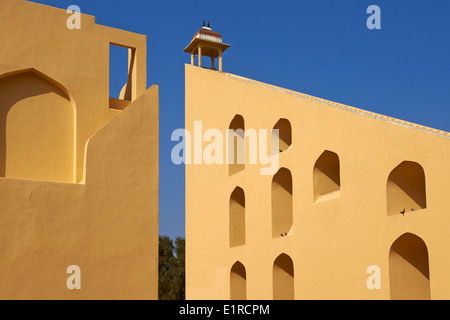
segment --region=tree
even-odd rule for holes
[[[185,238],[177,237],[174,244],[172,240],[167,236],[160,236],[159,239],[159,300],[185,300]]]

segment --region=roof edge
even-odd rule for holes
[[[429,127],[403,120],[376,113],[362,109],[353,107],[339,103],[309,95],[262,82],[226,72],[221,72],[220,75],[235,79],[236,80],[247,82],[273,90],[293,95],[294,96],[323,104],[332,107],[364,116],[372,118],[376,120],[383,121],[413,129],[429,134],[435,135],[443,138],[450,139],[450,132],[445,131]],[[218,75],[218,72],[202,68],[206,72],[213,72]]]

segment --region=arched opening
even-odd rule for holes
[[[229,127],[228,134],[228,146],[227,150],[228,154],[229,172],[230,176],[235,174],[245,169],[245,126],[243,117],[240,115],[236,115],[231,122]]]
[[[390,296],[392,300],[428,300],[431,298],[430,289],[430,279],[429,262],[427,246],[422,239],[415,235],[410,233],[406,233],[397,239],[390,248],[389,257]]]
[[[389,216],[399,214],[403,214],[423,209],[427,207],[426,198],[425,174],[422,166],[415,162],[408,161],[404,161],[391,172],[388,178],[386,187],[387,207],[387,215]]]
[[[294,300],[294,267],[292,259],[287,255],[283,253],[275,259],[273,266],[273,300]]]
[[[274,136],[278,138],[279,144],[279,151],[280,153],[286,151],[292,144],[292,130],[290,122],[286,119],[280,119],[275,125],[272,132],[273,132]]]
[[[320,201],[324,201],[335,198],[340,196],[340,163],[338,155],[335,153],[327,150],[319,157],[314,166],[313,173],[313,182],[314,202]]]
[[[229,221],[230,247],[233,247],[245,244],[245,195],[243,189],[238,186],[233,192],[230,197],[229,208]]]
[[[75,109],[74,104],[67,90],[52,79],[33,69],[10,73],[0,77],[0,177],[61,182],[74,182],[75,164],[74,158],[75,154]]]
[[[230,278],[230,300],[247,300],[246,275],[246,270],[243,264],[238,261],[231,267]]]
[[[291,172],[285,168],[281,168],[273,178],[272,183],[272,190],[271,194],[272,198],[272,237],[283,237],[292,234],[293,230],[293,188]]]

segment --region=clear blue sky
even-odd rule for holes
[[[173,130],[184,127],[184,63],[190,63],[190,56],[182,52],[204,20],[211,21],[211,27],[223,35],[224,42],[231,44],[231,48],[224,54],[224,71],[397,118],[450,132],[450,0],[347,0],[343,1],[329,0],[254,1],[244,0],[211,1],[197,0],[145,0],[33,0],[37,2],[66,9],[70,4],[78,5],[83,13],[96,16],[96,23],[148,35],[148,85],[156,84],[160,85],[160,234],[172,237],[184,236],[184,168],[171,164],[170,152],[175,143],[169,141]],[[381,30],[369,30],[366,26],[367,8],[374,4],[381,8]]]

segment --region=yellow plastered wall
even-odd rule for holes
[[[25,71],[4,76],[0,81],[0,117],[1,121],[0,140],[0,177],[17,178],[46,181],[69,182],[74,181],[75,157],[74,141],[76,109],[69,96],[41,74],[34,70],[23,70]]]
[[[394,260],[390,262],[390,250],[393,243],[405,233],[411,233],[423,240],[428,250],[430,295],[432,299],[449,299],[450,239],[446,236],[450,231],[450,202],[448,198],[450,169],[450,137],[448,133],[380,115],[226,73],[186,65],[186,129],[193,135],[195,121],[202,121],[203,133],[212,128],[226,131],[237,114],[243,117],[246,129],[273,129],[280,119],[287,119],[291,125],[292,137],[291,146],[280,154],[279,167],[288,169],[292,175],[292,204],[293,212],[292,233],[287,236],[272,237],[272,187],[273,175],[261,175],[261,168],[268,166],[246,164],[244,169],[234,174],[229,174],[228,165],[191,164],[186,166],[186,290],[188,299],[230,299],[230,270],[237,260],[246,268],[246,299],[273,299],[280,283],[273,284],[274,278],[291,279],[290,273],[274,271],[274,261],[283,253],[293,261],[293,299],[391,299],[390,283],[398,281],[389,277],[399,268]],[[392,171],[404,161],[417,163],[425,170],[426,208],[412,212],[408,207],[406,214],[388,212],[388,180]],[[237,186],[245,192],[245,245],[229,247],[229,214],[230,196]],[[340,163],[331,165],[333,175],[339,170],[339,189],[325,187],[326,194],[319,198],[313,182],[325,181],[320,176],[314,180],[314,165],[325,151],[334,152]],[[372,265],[379,266],[381,289],[369,289],[367,282],[371,274],[366,271]],[[202,142],[205,149],[211,142]]]
[[[3,40],[5,44],[0,54],[0,77],[25,70],[33,69],[44,75],[64,88],[73,102],[75,110],[75,157],[74,161],[76,169],[73,180],[77,183],[83,179],[84,155],[85,145],[88,139],[119,112],[109,107],[109,56],[110,44],[115,44],[135,49],[135,97],[139,96],[146,91],[146,59],[147,41],[146,36],[108,27],[97,25],[93,16],[81,14],[81,29],[68,29],[67,21],[71,14],[63,10],[23,0],[5,0],[0,3],[0,9],[4,17],[0,20],[0,27],[4,30],[9,30],[5,34]]]
[[[5,0],[0,2],[0,29],[7,30],[2,38],[3,49],[0,53],[0,221],[2,227],[0,233],[0,299],[158,299],[158,137],[159,95],[157,86],[146,88],[146,36],[94,24],[95,17],[81,14],[81,30],[69,30],[66,25],[69,14],[64,10],[20,0]],[[109,93],[109,43],[119,44],[133,49],[135,54],[132,97],[123,110],[110,108]],[[69,290],[66,284],[68,278],[67,267],[77,265],[81,270],[81,290]]]

